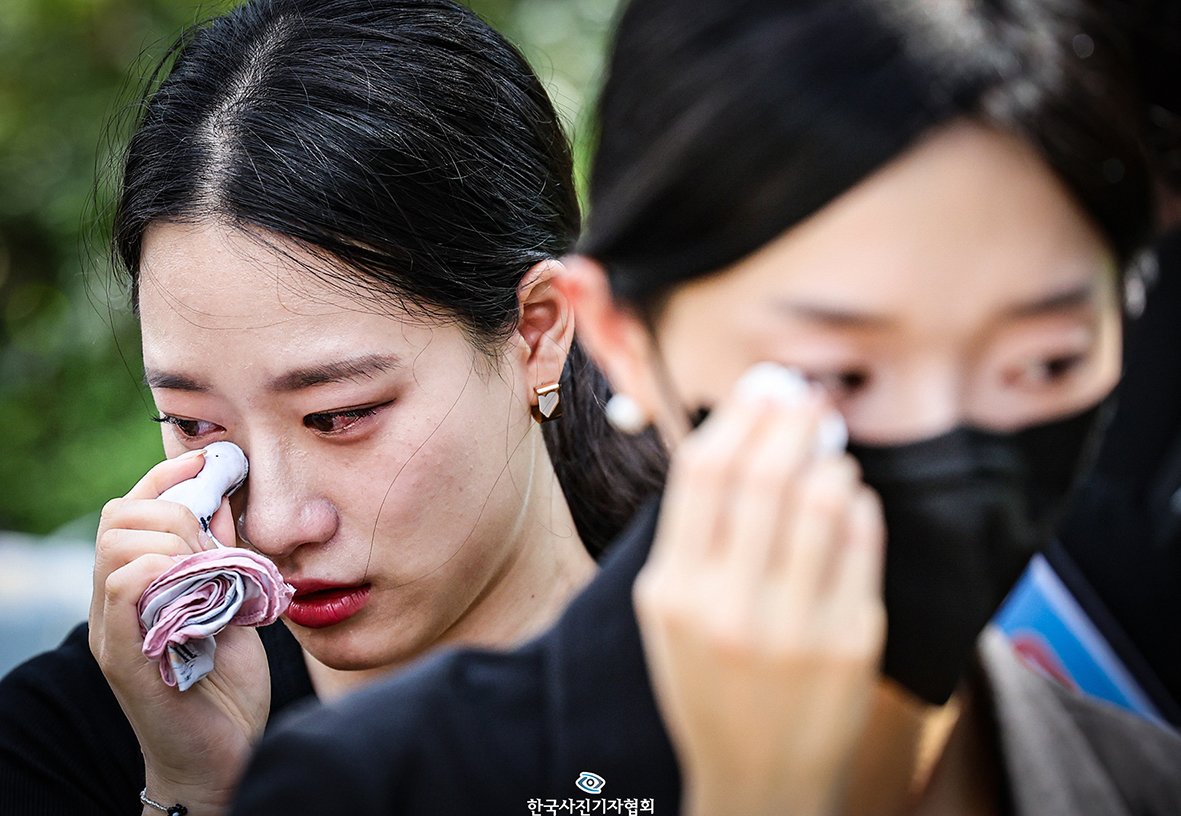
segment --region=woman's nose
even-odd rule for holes
[[[860,442],[875,444],[904,444],[940,435],[967,421],[966,386],[961,372],[956,366],[935,364],[917,368],[893,379],[876,390],[874,404],[861,404],[854,422],[850,420],[850,433]]]
[[[331,501],[317,490],[314,482],[306,477],[315,471],[292,468],[281,456],[251,455],[250,470],[237,507],[237,532],[243,544],[273,559],[284,559],[300,547],[309,544],[321,544],[330,540],[336,532],[339,521],[336,509]]]

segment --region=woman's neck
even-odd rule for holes
[[[844,813],[848,816],[926,816],[930,814],[956,813],[974,816],[995,813],[999,782],[985,724],[970,691],[960,690],[945,706],[928,706],[886,680],[879,684],[872,711],[853,765]]]
[[[569,602],[592,579],[597,567],[577,534],[573,519],[542,443],[532,449],[524,478],[518,481],[526,498],[505,535],[513,542],[508,555],[482,591],[441,637],[395,664],[360,670],[337,670],[318,661],[305,650],[305,659],[313,687],[320,699],[330,699],[382,678],[441,646],[467,646],[511,648],[546,630],[557,618]]]

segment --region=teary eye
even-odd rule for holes
[[[392,403],[388,402],[371,406],[346,409],[335,411],[313,413],[304,417],[303,422],[304,426],[319,433],[326,435],[338,434],[347,431]]]
[[[197,420],[163,414],[158,417],[152,417],[152,420],[158,423],[170,425],[174,427],[179,435],[186,439],[196,439],[216,432],[222,429],[214,423],[203,420]]]

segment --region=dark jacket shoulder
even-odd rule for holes
[[[0,680],[0,812],[17,814],[62,813],[68,808],[87,813],[125,813],[133,810],[143,779],[142,760],[136,738],[90,651],[87,640],[87,627],[83,624],[73,629],[58,648],[28,660]]]
[[[268,733],[245,775],[232,813],[290,812],[343,813],[460,813],[487,801],[516,801],[522,810],[529,781],[537,778],[546,747],[535,717],[544,700],[537,683],[542,673],[538,650],[510,655],[467,651],[437,654],[391,680],[366,688],[330,704],[309,703],[284,716]]]
[[[143,762],[137,739],[89,648],[87,625],[81,623],[54,649],[26,661],[0,680],[0,813],[21,815],[70,813],[119,814],[138,812],[138,794],[144,783]],[[271,715],[313,692],[297,643],[281,623],[259,630],[268,655],[272,681]]]

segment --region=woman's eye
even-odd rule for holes
[[[851,397],[866,387],[870,378],[869,372],[861,370],[848,370],[839,372],[808,374],[807,379],[821,386],[833,400]]]
[[[1011,378],[1021,384],[1030,385],[1049,385],[1065,378],[1080,366],[1087,359],[1085,354],[1069,354],[1050,358],[1033,362],[1023,368],[1015,377]]]
[[[179,435],[187,439],[194,439],[211,434],[219,430],[219,426],[211,422],[184,418],[164,414],[158,417],[152,417],[156,422],[173,426]]]
[[[378,405],[328,412],[315,413],[304,416],[303,423],[306,427],[319,433],[328,435],[341,433],[352,428],[375,414],[390,403],[386,403]]]

